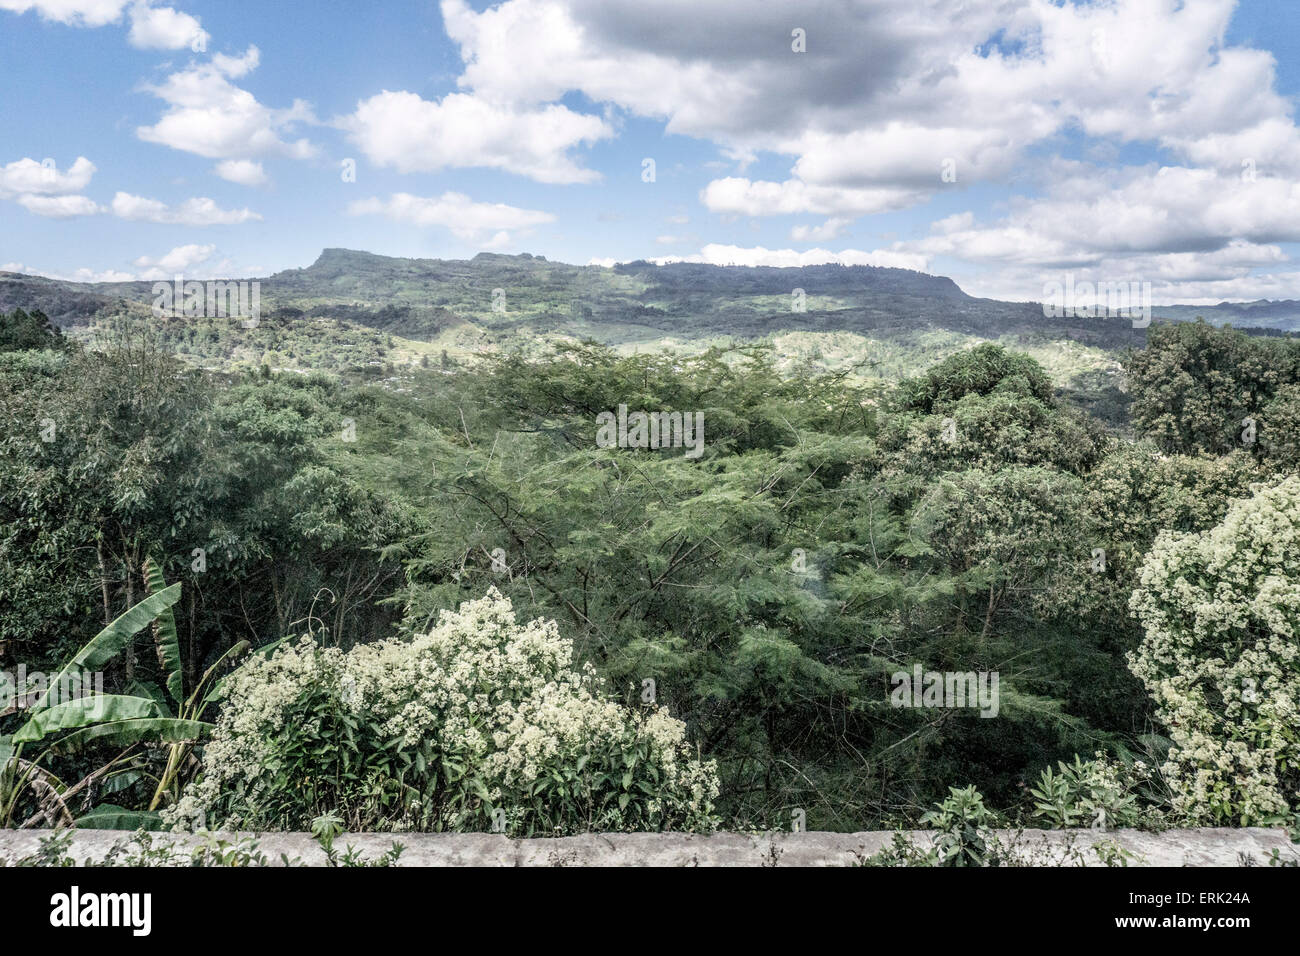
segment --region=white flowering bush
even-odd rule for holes
[[[203,776],[164,817],[176,828],[198,825],[263,829],[304,829],[322,813],[337,812],[349,829],[501,830],[520,835],[609,830],[711,829],[715,825],[712,802],[718,791],[716,764],[694,758],[685,740],[685,725],[662,709],[635,711],[605,697],[590,665],[575,668],[572,645],[549,619],[518,623],[510,602],[493,589],[484,598],[445,612],[429,634],[341,650],[321,647],[309,638],[249,663],[230,679],[227,702],[203,757]]]
[[[1233,503],[1220,525],[1200,534],[1161,533],[1145,560],[1130,605],[1146,632],[1140,647],[1130,657],[1130,668],[1145,684],[1174,744],[1163,769],[1173,793],[1173,810],[1191,823],[1237,822],[1245,826],[1284,817],[1300,807],[1300,723],[1297,719],[1300,677],[1300,476],[1257,489],[1251,498]]]

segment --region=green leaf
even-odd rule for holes
[[[158,614],[172,606],[180,598],[181,584],[177,583],[144,599],[109,624],[75,655],[50,682],[50,689],[60,688],[74,671],[95,671],[116,656],[138,632],[153,621]],[[48,689],[31,709],[38,710],[45,706],[49,693]]]
[[[173,700],[180,704],[183,700],[183,669],[174,614],[169,606],[158,614],[154,622],[153,633],[162,668],[166,676],[166,687]],[[150,555],[144,562],[143,573],[150,594],[162,593],[167,587],[159,565]]]
[[[477,777],[474,777],[469,780],[468,785],[472,792],[485,802],[490,801],[490,795],[488,790],[481,779]]]
[[[158,705],[160,716],[173,716],[172,712],[165,693],[154,681],[131,680],[122,691],[126,696],[145,697],[154,701]]]
[[[124,745],[147,739],[159,742],[178,742],[197,739],[211,730],[212,725],[206,722],[162,717],[135,718],[102,723],[76,731],[58,740],[51,746],[51,750],[68,753],[94,741],[104,741]]]
[[[162,821],[158,812],[134,811],[109,803],[105,803],[97,806],[87,814],[75,819],[75,826],[82,829],[121,830],[162,830]]]
[[[62,702],[38,711],[18,730],[13,739],[17,744],[40,741],[50,734],[65,730],[78,730],[109,722],[162,716],[155,701],[149,698],[114,695],[95,695]]]
[[[112,774],[104,778],[99,787],[100,794],[106,794],[115,793],[131,786],[144,777],[144,772],[137,770],[128,770]]]

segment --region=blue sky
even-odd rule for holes
[[[1157,303],[1300,297],[1300,140],[1293,114],[1300,83],[1300,4],[1283,0],[1120,0],[1082,4],[1053,0],[800,0],[741,3],[736,0],[536,0],[355,3],[222,0],[0,0],[0,269],[83,279],[262,274],[310,264],[324,247],[339,246],[398,256],[463,258],[481,251],[528,252],[575,263],[657,258],[784,265],[828,261],[900,266],[951,275],[971,293],[1029,300],[1066,274],[1098,281],[1151,281]]]

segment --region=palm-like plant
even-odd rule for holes
[[[40,807],[19,825],[27,828],[43,820],[52,825],[77,824],[114,828],[150,825],[164,799],[177,797],[182,773],[191,759],[194,746],[212,727],[202,717],[209,706],[221,696],[224,680],[214,679],[223,663],[247,650],[248,641],[233,646],[205,673],[187,697],[176,627],[171,608],[181,596],[181,584],[166,586],[157,561],[145,561],[144,575],[151,594],[108,625],[68,661],[28,709],[26,722],[12,735],[0,736],[0,827],[12,826],[20,798],[29,790]],[[123,694],[104,694],[61,700],[58,693],[74,675],[99,670],[129,645],[140,631],[151,624],[167,694],[155,685],[133,681]],[[136,812],[105,803],[78,820],[69,809],[71,799],[99,782],[116,778],[123,787],[145,778],[157,781],[147,812]],[[66,783],[48,768],[49,757],[77,751],[92,743],[112,743],[124,748],[117,756],[74,783]],[[168,758],[160,775],[150,774],[137,760],[142,746],[166,746]]]

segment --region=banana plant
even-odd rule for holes
[[[158,563],[150,557],[143,568],[149,595],[115,620],[70,659],[27,711],[27,721],[13,734],[0,737],[0,827],[12,826],[21,795],[30,790],[40,808],[20,825],[31,827],[43,819],[51,825],[76,824],[114,828],[147,826],[156,821],[156,812],[165,798],[178,796],[181,775],[191,760],[194,746],[213,726],[203,719],[207,708],[222,696],[224,679],[215,679],[223,664],[248,650],[247,640],[236,644],[205,672],[190,695],[185,694],[182,661],[172,607],[181,597],[181,584],[166,586]],[[146,627],[151,625],[167,694],[155,686],[133,681],[123,694],[102,694],[61,701],[58,692],[72,676],[97,670],[118,655]],[[95,784],[115,780],[119,788],[147,778],[157,782],[148,810],[142,814],[106,803],[78,821],[68,807],[71,799]],[[50,756],[78,751],[91,743],[108,743],[123,746],[122,752],[75,783],[65,783],[47,767]],[[168,758],[160,775],[146,773],[138,759],[141,746],[165,746]]]

